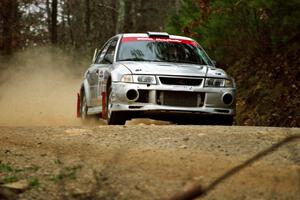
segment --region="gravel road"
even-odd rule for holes
[[[300,133],[300,128],[241,127],[237,126],[228,127],[220,126],[189,126],[167,125],[133,125],[129,123],[124,126],[91,125],[87,126],[54,126],[0,127],[0,181],[2,185],[0,192],[0,198],[37,199],[147,199],[166,199],[178,192],[186,190],[197,184],[205,186],[230,169],[288,136]],[[288,200],[300,199],[300,140],[288,144],[231,177],[208,194],[202,199],[284,199]],[[18,195],[3,192],[4,184],[11,183],[27,182]]]

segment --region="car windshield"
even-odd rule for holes
[[[117,58],[117,61],[141,61],[164,62],[189,63],[203,65],[212,65],[210,60],[205,53],[197,43],[193,41],[187,40],[168,39],[162,38],[146,38],[126,37],[122,39],[122,41]]]

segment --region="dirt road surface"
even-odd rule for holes
[[[166,199],[178,192],[186,190],[197,183],[205,186],[233,167],[240,164],[257,153],[269,147],[289,135],[300,134],[300,128],[241,127],[202,126],[149,125],[128,122],[125,126],[92,125],[88,126],[54,126],[0,127],[0,180],[2,184],[12,182],[26,182],[28,187],[12,198],[25,199]],[[277,151],[241,171],[218,186],[202,199],[284,199],[288,200],[300,199],[300,142],[296,141],[282,147]]]

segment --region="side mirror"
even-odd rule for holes
[[[104,60],[108,62],[110,64],[114,63],[113,62],[114,55],[112,54],[106,54],[104,58]]]
[[[215,60],[212,60],[212,63],[215,67],[217,63]]]
[[[92,63],[95,63],[97,54],[98,53],[98,49],[96,48],[94,52],[93,58],[92,59]]]

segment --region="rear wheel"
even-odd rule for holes
[[[85,93],[82,93],[83,97],[82,95],[80,106],[80,116],[83,121],[86,121],[88,117],[87,112],[88,109],[87,104]]]
[[[81,93],[82,97],[80,103],[80,116],[81,120],[85,123],[89,123],[93,121],[97,121],[99,118],[99,114],[88,115],[88,110],[87,101],[85,93]]]
[[[109,88],[107,92],[107,108],[106,106],[107,112],[107,124],[110,125],[124,125],[126,122],[126,117],[124,112],[120,111],[111,111],[112,105],[111,97],[112,98],[111,88],[109,85]]]

